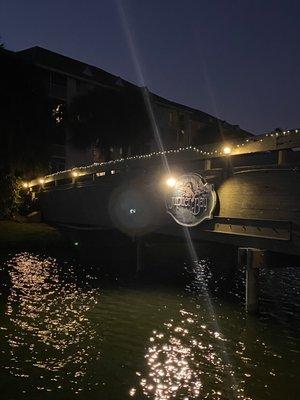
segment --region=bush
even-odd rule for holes
[[[22,192],[21,179],[11,174],[4,171],[0,171],[0,219],[11,218],[14,214],[18,212],[20,206],[21,206],[23,198]]]

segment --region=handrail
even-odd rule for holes
[[[29,187],[40,186],[40,187],[49,182],[66,179],[71,179],[76,180],[77,177],[89,174],[95,174],[100,172],[113,173],[116,167],[120,170],[125,170],[129,167],[141,162],[148,161],[160,161],[161,157],[167,157],[169,162],[191,160],[208,160],[218,158],[227,158],[232,156],[249,154],[267,152],[281,151],[300,147],[300,129],[280,132],[276,132],[255,136],[245,139],[212,144],[199,147],[193,146],[182,147],[178,149],[160,151],[113,160],[107,162],[97,163],[87,166],[78,167],[70,169],[34,179],[25,186]]]

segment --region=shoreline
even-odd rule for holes
[[[0,221],[0,251],[27,250],[43,250],[67,248],[68,246],[66,239],[56,228],[45,223],[37,222],[19,222],[7,220]]]

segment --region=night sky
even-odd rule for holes
[[[300,128],[299,96],[300,92],[300,22],[300,1],[236,0],[218,0],[77,0],[0,0],[0,36],[9,50],[18,50],[37,45],[99,67],[133,82],[145,85],[154,92],[167,98],[202,110],[256,133],[264,133],[277,127],[286,128]]]

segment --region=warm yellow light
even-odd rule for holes
[[[23,182],[22,185],[23,188],[28,188],[28,186],[29,186],[27,182]]]
[[[172,177],[170,177],[166,180],[166,184],[170,187],[174,187],[176,184],[176,179]]]
[[[226,145],[223,149],[223,153],[229,155],[230,154],[232,150],[231,147],[227,146]]]
[[[72,175],[74,178],[78,177],[78,172],[74,171],[73,170]]]
[[[42,186],[45,182],[46,181],[42,178],[41,179],[40,177],[39,182]]]

